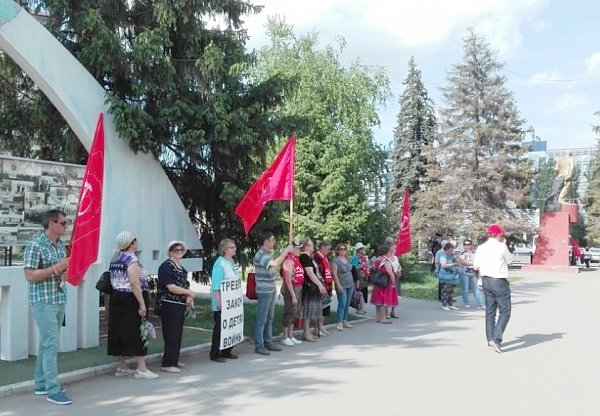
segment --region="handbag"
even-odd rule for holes
[[[353,293],[350,303],[350,307],[357,309],[362,309],[361,307],[363,303],[363,295],[361,291],[355,290]]]
[[[248,299],[255,300],[257,299],[256,290],[256,281],[255,274],[256,273],[252,272],[248,274],[247,278],[246,291],[246,295]]]
[[[95,288],[103,294],[109,295],[111,294],[113,290],[112,285],[110,279],[110,273],[109,271],[105,271],[97,282]]]
[[[385,271],[381,271],[377,269],[378,270],[374,270],[371,274],[370,280],[372,284],[379,287],[386,288],[389,286],[389,278],[386,272]]]

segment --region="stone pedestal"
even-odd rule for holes
[[[562,204],[560,212],[546,212],[542,214],[540,222],[540,231],[532,264],[524,267],[523,270],[540,271],[573,272],[578,272],[579,268],[574,266],[569,266],[569,246],[570,224],[578,222],[578,208],[577,204]]]

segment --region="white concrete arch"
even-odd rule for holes
[[[99,113],[104,112],[106,152],[105,157],[103,208],[99,261],[88,272],[84,282],[77,288],[69,287],[66,326],[63,334],[61,351],[98,346],[98,292],[93,288],[101,272],[106,269],[114,248],[114,240],[119,231],[128,230],[136,234],[140,243],[142,264],[151,272],[155,272],[166,256],[165,247],[169,240],[185,240],[191,250],[201,248],[195,229],[178,195],[158,162],[149,154],[134,154],[116,131],[114,121],[105,103],[106,93],[87,70],[41,24],[14,2],[10,0],[0,0],[0,46],[34,81],[60,112],[86,149],[90,149],[96,121]],[[36,352],[35,333],[27,306],[27,287],[21,267],[0,268],[0,285],[2,289],[0,358],[6,360],[22,359]],[[200,270],[202,266],[200,259],[186,261],[187,270]]]

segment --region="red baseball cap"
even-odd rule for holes
[[[503,228],[499,225],[494,223],[489,226],[487,230],[487,234],[493,236],[506,234]]]

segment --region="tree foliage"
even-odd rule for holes
[[[464,51],[463,62],[454,66],[448,75],[448,85],[441,90],[446,105],[440,111],[441,131],[435,146],[430,153],[431,160],[435,163],[428,171],[429,188],[419,199],[415,217],[416,228],[424,235],[431,232],[430,226],[434,224],[441,228],[469,234],[479,234],[489,222],[501,222],[514,232],[529,228],[520,208],[527,208],[530,171],[523,146],[523,120],[520,116],[511,92],[506,89],[506,79],[497,72],[504,66],[497,61],[496,54],[485,40],[471,29],[464,41]]]
[[[257,12],[261,9],[243,0],[160,0],[149,2],[137,0],[81,1],[52,0],[32,1],[25,6],[48,14],[47,27],[74,55],[108,92],[108,101],[119,132],[129,143],[133,151],[151,152],[161,163],[190,213],[201,225],[203,244],[210,254],[218,239],[226,235],[242,236],[241,223],[233,216],[234,207],[255,177],[266,165],[266,150],[284,130],[282,121],[271,110],[280,102],[285,82],[274,77],[252,83],[248,82],[247,72],[254,62],[254,55],[245,51],[246,34],[242,26],[244,16]],[[61,160],[66,144],[57,146],[56,132],[67,131],[65,122],[50,111],[47,101],[37,91],[30,103],[21,99],[23,110],[16,106],[10,119],[18,120],[40,107],[38,114],[53,127],[50,133],[40,132],[38,136],[53,144],[54,153],[43,152],[38,155],[51,160]],[[37,124],[18,130],[14,140],[40,130]],[[38,156],[29,150],[34,148],[28,143],[23,148],[22,156]],[[11,76],[19,80],[23,75],[17,72]],[[20,90],[37,89],[27,84]],[[3,129],[15,131],[14,124]]]
[[[586,237],[588,245],[600,246],[600,140],[598,138],[596,154],[594,159],[590,165],[588,187],[584,198],[586,219],[585,223],[586,229]],[[595,125],[592,130],[600,137],[600,125]],[[600,112],[596,112],[595,115],[600,117]]]
[[[408,74],[403,83],[404,89],[399,101],[400,109],[397,118],[397,125],[394,131],[394,144],[392,158],[393,164],[392,173],[392,181],[390,185],[389,202],[392,216],[398,218],[405,187],[409,187],[413,207],[419,193],[427,188],[426,182],[428,166],[430,162],[427,158],[427,151],[432,146],[437,134],[437,123],[433,101],[430,99],[422,79],[421,72],[417,67],[413,56],[408,63]]]
[[[272,43],[260,50],[254,76],[257,83],[273,77],[296,80],[295,84],[287,90],[284,102],[278,107],[277,117],[298,120],[294,126],[297,136],[296,169],[295,229],[297,234],[335,241],[356,241],[365,234],[373,220],[371,210],[383,197],[382,180],[384,152],[374,143],[371,128],[380,122],[375,109],[389,98],[389,81],[382,68],[368,67],[355,62],[348,66],[341,65],[339,54],[343,51],[344,42],[341,38],[337,46],[318,47],[317,33],[295,36],[292,27],[277,19],[271,19],[266,27]],[[386,222],[380,218],[375,221],[379,224]]]

